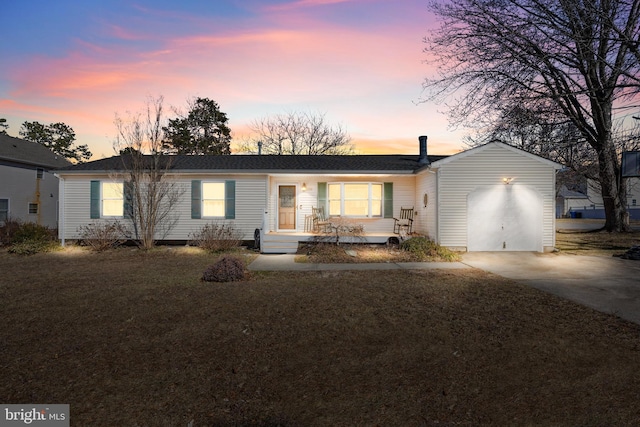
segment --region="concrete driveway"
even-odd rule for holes
[[[503,276],[609,314],[640,324],[640,261],[626,260],[613,257],[580,256],[564,254],[546,254],[526,252],[471,252],[463,254],[463,263],[498,275]]]

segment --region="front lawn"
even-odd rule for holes
[[[221,284],[200,282],[202,271],[216,259],[195,248],[161,248],[146,253],[129,247],[97,254],[76,247],[22,258],[0,250],[0,317],[3,323],[0,333],[0,400],[4,403],[70,403],[72,426],[290,426],[417,425],[640,425],[640,327],[477,270],[253,273],[245,281]]]

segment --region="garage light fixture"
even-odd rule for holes
[[[514,179],[510,177],[506,177],[502,179],[502,180],[505,185],[509,185],[513,180]]]

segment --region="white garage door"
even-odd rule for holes
[[[467,251],[542,251],[542,230],[543,214],[542,197],[535,189],[530,187],[510,184],[479,188],[468,195],[467,204],[468,231],[467,236]]]

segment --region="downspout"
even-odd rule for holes
[[[37,168],[36,170],[36,182],[35,201],[37,208],[37,214],[36,221],[38,225],[42,224],[42,215],[41,194],[40,190],[42,178],[39,178],[37,174]],[[43,178],[45,173],[44,168],[43,170]]]
[[[435,208],[436,214],[436,234],[437,232],[436,241],[437,244],[441,244],[440,216],[441,214],[440,210],[441,208],[441,202],[440,197],[441,199],[440,193],[441,193],[439,185],[440,175],[440,167],[435,172],[436,181],[435,185],[436,191],[436,210]]]
[[[65,207],[64,198],[64,179],[60,176],[55,173],[54,174],[59,180],[59,191],[57,204],[58,206],[57,214],[58,230],[58,237],[61,242],[61,246],[64,247],[65,245],[65,222],[64,220],[65,216],[65,212],[64,205]]]

